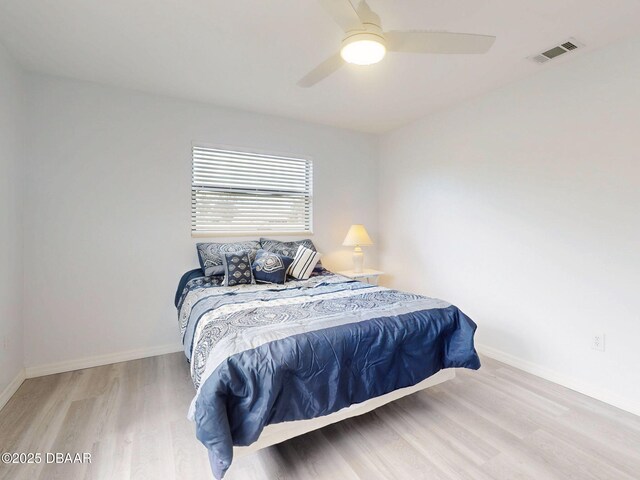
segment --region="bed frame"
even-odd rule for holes
[[[395,400],[454,378],[455,374],[455,369],[446,369],[440,371],[416,385],[396,390],[387,394],[347,407],[328,415],[311,419],[280,423],[266,426],[258,440],[249,446],[241,447],[234,447],[234,458],[239,458],[255,451],[268,447],[346,419],[364,414]]]

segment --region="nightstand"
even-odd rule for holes
[[[335,272],[340,275],[363,282],[368,283],[374,285],[378,285],[378,280],[380,275],[384,274],[384,272],[376,270],[370,269],[363,269],[363,272],[360,273],[356,273],[352,270],[341,271]]]

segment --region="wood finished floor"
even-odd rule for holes
[[[485,357],[480,372],[460,370],[456,379],[389,404],[373,412],[291,440],[235,461],[225,478],[232,480],[275,479],[461,479],[544,479],[640,479],[640,418]],[[185,417],[193,392],[183,355],[173,354],[27,380],[0,413],[0,452],[92,452],[91,465],[0,465],[0,478],[13,480],[52,479],[211,479],[206,452],[195,438],[194,427]]]

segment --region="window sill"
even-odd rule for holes
[[[192,238],[223,237],[244,237],[267,236],[275,237],[276,236],[313,236],[313,231],[259,231],[237,232],[192,232],[191,234]]]

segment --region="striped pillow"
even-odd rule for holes
[[[320,259],[322,254],[300,245],[298,249],[293,262],[289,268],[288,273],[291,276],[297,279],[304,280],[309,278],[314,268]]]

